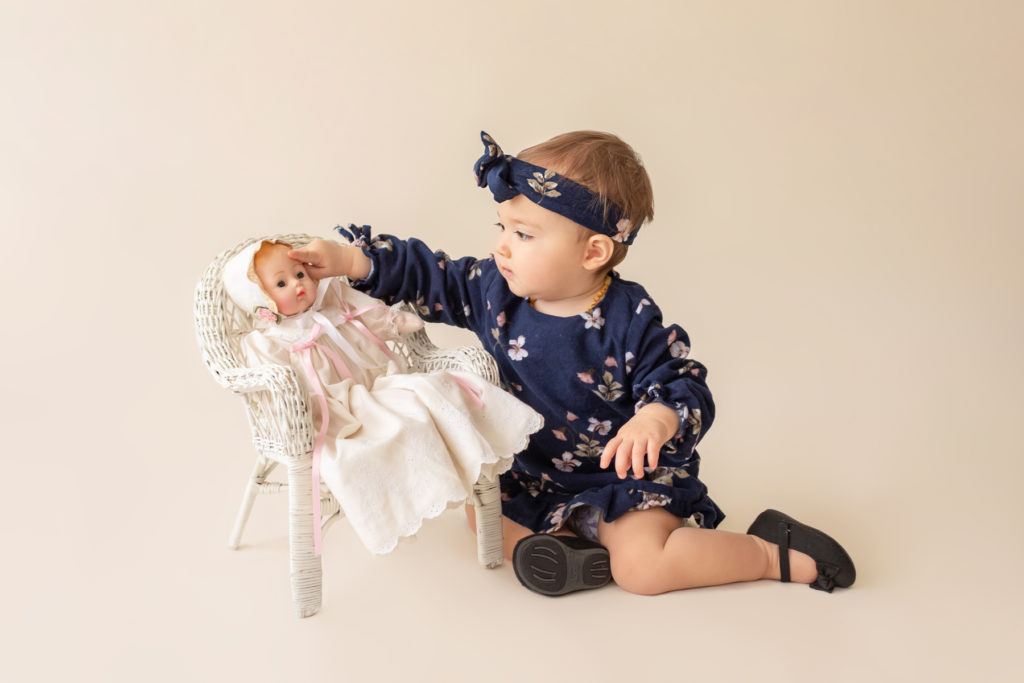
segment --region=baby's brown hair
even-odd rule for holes
[[[633,226],[653,220],[653,193],[649,177],[637,153],[625,142],[613,134],[595,131],[576,131],[559,135],[547,141],[525,149],[516,156],[522,160],[546,168],[590,189],[601,197],[605,214],[609,202],[617,206]],[[628,249],[626,245],[616,242],[613,253],[606,266],[610,270],[624,259]]]

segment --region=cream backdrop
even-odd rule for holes
[[[724,680],[1019,680],[1022,627],[1021,305],[1024,11],[1018,2],[413,2],[2,2],[0,18],[0,218],[8,254],[0,274],[6,307],[2,334],[4,467],[0,676],[6,681],[373,680]],[[291,616],[283,500],[259,500],[242,551],[229,552],[225,541],[252,457],[242,406],[208,377],[195,346],[190,308],[193,285],[213,255],[249,236],[289,230],[327,235],[336,223],[358,222],[462,255],[489,252],[495,204],[469,180],[483,128],[511,151],[580,127],[615,131],[639,150],[653,178],[657,214],[621,268],[624,277],[643,281],[667,316],[690,332],[694,357],[708,365],[719,414],[703,446],[703,478],[728,515],[723,528],[740,531],[764,507],[778,507],[836,534],[859,564],[858,584],[832,595],[762,582],[640,599],[616,588],[547,601],[520,588],[508,566],[489,573],[475,566],[472,536],[453,511],[389,556],[370,558],[342,521],[326,537],[324,607],[310,620]],[[473,341],[460,331],[434,328],[434,338],[446,344]]]

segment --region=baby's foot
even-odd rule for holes
[[[778,559],[779,579],[784,582],[792,580],[809,583],[812,588],[831,592],[835,586],[848,587],[855,581],[856,572],[852,560],[840,544],[823,532],[803,524],[777,510],[766,510],[757,517],[747,532],[776,546],[774,553]],[[813,568],[808,567],[808,560]]]
[[[522,539],[517,543],[513,552],[513,566],[516,576],[523,585],[532,591],[546,595],[555,596],[575,591],[600,587],[608,583],[611,577],[608,551],[598,543],[577,537],[542,534],[533,534]]]

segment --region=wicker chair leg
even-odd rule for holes
[[[322,573],[321,558],[315,555],[313,534],[314,530],[312,493],[311,486],[312,466],[311,457],[294,458],[288,465],[289,525],[289,534],[291,565],[291,580],[293,599],[298,616],[303,617],[313,616],[321,607],[322,585]]]
[[[481,477],[474,486],[474,501],[476,525],[477,529],[478,561],[489,568],[498,567],[503,561],[503,537],[500,492],[498,482]]]
[[[240,546],[241,537],[251,512],[255,498],[259,492],[259,487],[266,475],[266,460],[259,456],[248,481],[241,505],[239,509],[233,529],[229,538],[229,548],[236,549]]]

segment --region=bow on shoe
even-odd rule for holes
[[[839,567],[832,565],[820,564],[817,564],[818,576],[810,585],[811,588],[824,591],[828,593],[832,593],[835,586],[835,578],[839,571]]]

